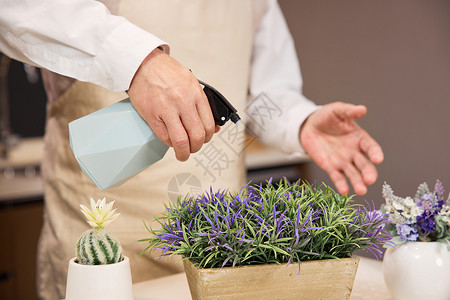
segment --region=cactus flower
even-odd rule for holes
[[[115,213],[116,209],[112,209],[114,201],[107,203],[105,198],[96,202],[91,198],[90,200],[91,208],[81,205],[81,212],[86,216],[88,224],[92,226],[93,228],[86,231],[81,235],[77,243],[76,250],[77,261],[82,264],[91,265],[110,264],[119,262],[123,260],[122,248],[120,242],[103,228],[108,225],[121,214]]]
[[[98,229],[103,228],[108,225],[116,218],[120,215],[119,213],[115,214],[116,209],[112,210],[112,207],[115,201],[109,202],[111,203],[106,203],[106,197],[96,202],[91,198],[90,199],[91,209],[90,209],[83,205],[80,205],[82,213],[86,216],[88,224],[89,224],[94,228]]]

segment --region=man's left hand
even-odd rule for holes
[[[376,180],[378,175],[375,164],[380,164],[384,158],[383,152],[379,144],[364,130],[354,121],[364,116],[367,111],[366,107],[361,105],[356,105],[339,102],[335,102],[323,106],[322,108],[310,115],[302,126],[300,133],[300,141],[306,151],[317,165],[327,172],[337,189],[341,193],[349,193],[349,187],[346,178],[347,177],[350,181],[356,194],[363,195],[367,192],[367,185],[373,184]]]

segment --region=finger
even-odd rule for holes
[[[171,147],[173,146],[171,141],[170,138],[167,128],[165,124],[162,120],[159,120],[155,122],[150,122],[149,124],[151,128],[157,137],[169,147]]]
[[[370,185],[374,183],[376,181],[377,177],[377,171],[374,165],[361,153],[357,153],[354,157],[354,163],[356,167],[362,175],[363,180],[366,185]]]
[[[361,105],[354,105],[352,108],[347,111],[347,118],[352,119],[359,119],[363,117],[367,112],[367,108],[365,106]]]
[[[174,149],[176,157],[179,161],[185,161],[189,158],[190,152],[190,147],[189,138],[187,133],[179,117],[175,116],[176,117],[167,118],[163,120],[166,125],[168,133],[172,146]]]
[[[214,120],[212,112],[207,99],[206,95],[202,92],[203,97],[202,97],[201,101],[197,104],[197,110],[201,120],[202,121],[205,133],[204,143],[206,143],[210,141],[216,129],[215,126],[216,126]]]
[[[197,110],[194,106],[193,109],[185,110],[181,116],[182,122],[187,133],[189,138],[190,152],[194,153],[200,150],[205,141],[205,130]]]
[[[362,138],[361,139],[359,145],[361,150],[365,153],[374,164],[380,164],[384,159],[384,155],[382,149],[378,143],[367,134]]]
[[[333,110],[336,115],[341,119],[357,119],[361,118],[366,114],[367,110],[366,106],[360,105],[356,105],[347,103],[337,102],[334,105]]]
[[[348,193],[349,191],[349,187],[346,180],[344,176],[341,172],[337,170],[335,170],[327,172],[330,178],[333,182],[337,189],[339,193],[344,194]]]
[[[344,174],[347,176],[351,183],[356,194],[360,195],[364,195],[367,191],[367,189],[366,185],[363,180],[361,174],[352,164],[349,164],[344,167]]]

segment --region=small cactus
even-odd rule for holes
[[[111,264],[119,262],[123,260],[122,246],[119,241],[104,229],[104,227],[111,223],[120,214],[115,214],[116,209],[112,210],[112,208],[114,201],[107,204],[105,198],[96,202],[91,197],[90,201],[91,207],[90,209],[83,205],[80,205],[81,211],[86,217],[88,222],[93,228],[86,231],[81,235],[77,243],[76,252],[78,263],[89,265]]]

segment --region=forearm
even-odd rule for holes
[[[17,60],[32,64],[72,78],[97,84],[114,91],[123,91],[127,90],[134,75],[140,64],[151,51],[161,46],[168,52],[168,47],[165,42],[135,26],[122,17],[111,15],[105,6],[98,1],[88,0],[73,0],[69,1],[57,0],[36,1],[30,0],[2,0],[0,4],[0,51]]]

